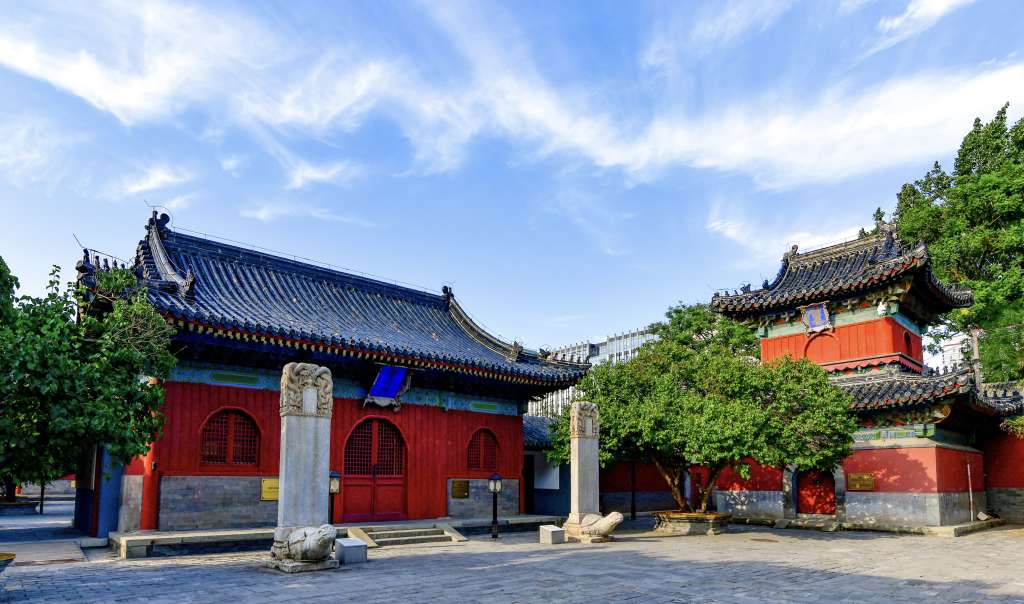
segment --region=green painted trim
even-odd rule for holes
[[[832,315],[832,322],[835,327],[851,325],[881,319],[874,307],[841,312]],[[798,318],[783,325],[776,325],[766,326],[762,332],[761,337],[769,338],[806,333],[806,329],[802,319]],[[922,332],[921,328],[909,318],[898,312],[891,312],[885,316],[892,318],[904,327],[916,335],[921,336]]]

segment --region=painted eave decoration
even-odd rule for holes
[[[923,242],[908,248],[896,236],[893,224],[880,223],[877,234],[803,253],[795,246],[784,255],[781,268],[773,282],[764,281],[760,289],[752,290],[747,286],[740,291],[714,295],[711,304],[715,310],[732,317],[751,317],[774,311],[827,300],[841,300],[908,281],[918,297],[938,313],[969,306],[974,302],[970,290],[941,283],[932,272],[929,252]]]
[[[468,374],[483,378],[555,388],[575,384],[584,374],[590,365],[546,358],[515,343],[507,343],[481,329],[456,302],[448,286],[438,294],[393,284],[174,231],[168,228],[169,217],[154,213],[146,226],[147,235],[138,245],[134,269],[153,306],[178,328],[217,337],[368,359],[377,362]],[[87,276],[102,267],[91,265],[87,251],[85,264],[78,270]]]

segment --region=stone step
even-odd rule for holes
[[[439,535],[432,535],[401,537],[374,539],[378,546],[383,547],[389,546],[410,545],[430,543],[449,542],[453,542],[451,537],[442,533]]]
[[[435,528],[426,528],[422,529],[394,529],[378,531],[364,531],[370,537],[376,541],[380,539],[385,539],[407,537],[430,536],[444,536],[445,534],[443,530]]]

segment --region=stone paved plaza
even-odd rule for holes
[[[227,554],[117,561],[104,552],[92,549],[87,562],[9,568],[0,580],[4,590],[0,602],[224,602],[273,601],[430,602],[825,602],[1024,602],[1024,575],[1019,571],[1024,554],[1024,527],[1008,527],[955,539],[854,532],[833,533],[734,527],[734,532],[714,537],[664,537],[633,531],[611,544],[540,546],[534,533],[504,535],[497,543],[479,535],[461,544],[371,550],[370,563],[342,570],[289,576],[256,567],[263,553]]]

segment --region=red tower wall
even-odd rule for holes
[[[919,365],[924,363],[921,338],[892,318],[885,317],[853,324],[838,326],[832,331],[809,335],[802,333],[765,338],[761,340],[761,359],[767,362],[788,355],[795,359],[807,358],[820,365],[828,366],[838,364],[843,366],[829,367],[837,369],[866,364],[882,358],[902,354],[914,360]]]

